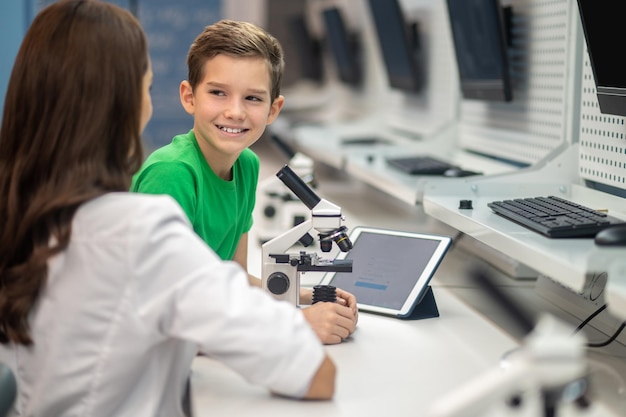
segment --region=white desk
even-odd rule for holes
[[[609,214],[625,220],[626,214],[622,198],[588,188],[577,182],[582,182],[575,171],[578,154],[577,146],[572,145],[546,164],[510,176],[478,177],[445,182],[433,180],[425,187],[423,205],[426,213],[494,248],[531,266],[541,273],[577,291],[581,291],[589,274],[611,271],[607,289],[610,310],[617,318],[626,319],[626,279],[624,275],[625,268],[620,265],[623,258],[623,248],[596,247],[592,239],[561,239],[556,242],[493,213],[486,205],[493,201],[516,198],[552,195],[564,197],[585,206],[597,209],[607,209]],[[458,209],[460,199],[473,201],[473,210]],[[578,178],[576,182],[572,182],[572,178]]]
[[[314,159],[334,167],[343,169],[353,177],[411,205],[422,200],[424,187],[433,176],[423,176],[409,175],[390,166],[385,160],[389,157],[404,157],[412,155],[429,155],[447,161],[465,168],[488,174],[511,172],[517,169],[511,165],[458,149],[456,143],[458,134],[454,127],[447,128],[422,137],[409,133],[403,133],[388,127],[384,128],[387,124],[376,114],[356,123],[348,122],[321,125],[309,124],[293,127],[291,133],[282,133],[287,136],[292,136],[292,140],[297,148]],[[383,139],[384,143],[364,145],[349,144],[350,140],[367,139]]]
[[[270,416],[274,417],[285,416],[423,416],[434,400],[481,373],[497,366],[502,355],[518,346],[517,342],[480,316],[444,288],[434,288],[440,314],[439,318],[409,321],[361,313],[357,329],[350,339],[339,345],[327,346],[327,350],[339,369],[335,399],[330,402],[299,402],[272,396],[264,389],[250,385],[242,378],[219,363],[203,357],[197,358],[193,366],[192,385],[195,417],[210,416]]]
[[[338,375],[335,400],[327,402],[300,402],[272,396],[263,388],[250,385],[238,375],[220,364],[205,357],[198,357],[193,365],[192,386],[194,416],[290,416],[377,416],[423,416],[435,400],[479,376],[483,372],[497,368],[503,354],[518,346],[514,328],[485,295],[465,279],[468,265],[476,260],[474,256],[453,248],[446,256],[432,283],[440,314],[439,318],[409,321],[361,313],[357,330],[349,340],[341,344],[326,347],[338,368]],[[405,204],[361,183],[355,183],[337,173],[320,177],[320,195],[341,206],[346,214],[348,228],[363,225],[455,235],[456,231],[426,215],[420,207]],[[606,352],[589,352],[593,361],[595,390],[601,398],[596,412],[584,417],[616,417],[620,415],[603,410],[604,400],[616,410],[626,410],[626,371],[621,352],[613,354],[610,349]],[[503,288],[539,311],[546,309],[533,291],[533,281],[515,281],[496,273]],[[281,155],[269,147],[256,149],[262,159],[261,178],[275,174],[285,161],[279,160]],[[254,274],[260,274],[261,260],[260,249],[251,244],[249,256],[249,271]],[[315,278],[307,275],[306,282]]]
[[[216,361],[198,356],[193,365],[191,382],[194,417],[244,417],[248,416],[261,417],[333,417],[426,416],[434,402],[486,372],[498,368],[503,355],[519,346],[516,341],[486,320],[444,288],[434,288],[441,316],[437,318],[413,321],[404,321],[361,312],[358,328],[350,339],[339,345],[326,346],[338,369],[335,399],[331,401],[296,401],[271,395],[266,389],[249,384],[240,376]],[[600,403],[594,402],[588,414],[562,413],[559,417],[581,416],[588,417],[620,417]]]

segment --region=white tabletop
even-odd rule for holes
[[[433,288],[441,317],[412,321],[407,321],[360,312],[358,327],[351,338],[339,345],[327,346],[327,350],[339,369],[335,399],[329,402],[300,402],[272,396],[267,390],[250,385],[241,377],[217,362],[205,357],[198,357],[193,365],[192,390],[195,417],[208,416],[360,416],[424,416],[434,400],[482,373],[498,366],[502,355],[518,346],[516,341],[476,313],[444,288]]]
[[[414,321],[407,321],[360,312],[358,327],[350,339],[339,345],[327,346],[327,350],[338,367],[336,394],[332,401],[312,402],[295,401],[273,396],[265,389],[251,385],[240,376],[221,364],[205,357],[198,357],[192,366],[192,396],[194,417],[211,416],[270,416],[274,417],[341,416],[359,417],[380,416],[409,417],[424,416],[435,401],[500,366],[503,355],[518,348],[520,333],[484,293],[466,280],[468,266],[477,259],[472,255],[453,248],[447,255],[431,283],[441,317]],[[333,172],[328,175],[322,170],[315,170],[320,182],[320,195],[343,207],[349,228],[359,225],[436,233],[454,236],[457,231],[426,216],[420,206],[411,206]],[[621,354],[606,352],[590,352],[596,404],[606,401],[614,410],[624,410],[626,379]],[[514,281],[500,275],[500,285],[528,307],[543,310],[545,306],[534,292],[532,281]],[[263,146],[257,150],[263,159],[261,179],[273,175],[282,165],[275,150]],[[250,238],[248,270],[260,277],[261,253],[253,228]],[[618,416],[599,406],[584,417]],[[307,273],[301,283],[310,286],[322,277]],[[257,216],[255,223],[257,228],[263,224]]]

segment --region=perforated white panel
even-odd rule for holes
[[[592,70],[586,48],[584,49],[583,60],[582,89],[581,98],[581,112],[579,148],[579,172],[581,177],[587,179],[623,189],[626,188],[626,140],[625,136],[626,130],[624,117],[602,114],[599,109]]]
[[[572,71],[568,68],[570,56],[574,48],[568,48],[572,22],[571,13],[576,4],[570,0],[512,0],[502,2],[503,5],[510,5],[513,11],[512,26],[512,42],[510,53],[514,89],[512,102],[490,102],[462,99],[460,113],[460,145],[464,148],[500,158],[530,164],[537,162],[566,140],[571,102],[567,87]]]

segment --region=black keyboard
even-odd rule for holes
[[[626,221],[616,218],[595,210],[555,196],[543,197],[524,198],[511,200],[495,201],[487,204],[494,212],[508,219],[550,238],[576,238],[593,237],[598,232],[608,227],[626,224]]]
[[[411,175],[443,175],[448,170],[452,168],[456,168],[458,167],[445,161],[429,156],[413,156],[409,157],[386,158],[386,160],[391,166]]]

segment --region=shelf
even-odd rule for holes
[[[321,125],[310,124],[293,127],[292,134],[294,144],[299,150],[315,160],[338,169],[345,170],[349,175],[406,203],[412,205],[421,202],[425,185],[432,180],[433,176],[419,176],[406,174],[388,165],[386,161],[387,157],[400,157],[412,155],[427,155],[436,157],[467,169],[490,175],[511,172],[517,170],[515,166],[455,148],[456,130],[452,127],[426,139],[390,129],[380,132],[379,124],[374,118],[354,123],[341,123]],[[373,144],[345,144],[346,141],[377,138],[386,142]],[[450,178],[440,178],[446,180]]]
[[[521,170],[516,173],[479,178],[453,181],[432,181],[427,184],[424,191],[423,205],[426,213],[489,246],[531,267],[540,273],[576,291],[582,290],[588,274],[604,272],[609,272],[609,284],[607,288],[613,298],[617,314],[626,319],[626,286],[626,265],[618,271],[619,266],[623,263],[624,250],[597,247],[591,239],[550,239],[493,213],[487,204],[493,201],[516,198],[556,195],[596,209],[605,209],[613,216],[626,219],[622,198],[586,188],[580,184],[575,170],[577,165],[571,161],[577,157],[577,148],[573,145],[552,161],[540,167]],[[471,200],[473,209],[459,209],[459,200]],[[621,308],[617,305],[616,297],[620,300]]]

